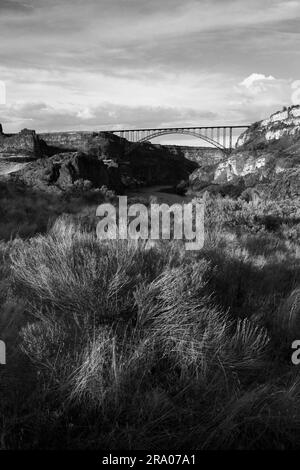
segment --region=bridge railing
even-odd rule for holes
[[[223,150],[231,150],[233,147],[233,140],[237,131],[245,131],[250,125],[233,125],[231,126],[208,126],[188,127],[152,128],[130,129],[117,129],[109,131],[113,133],[134,143],[143,142],[160,136],[174,134],[190,135],[206,141],[206,142]]]

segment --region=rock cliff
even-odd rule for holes
[[[24,129],[20,133],[16,134],[4,134],[1,125],[0,134],[0,158],[9,160],[18,161],[26,161],[42,157],[46,150],[46,145],[33,130]]]
[[[256,187],[265,193],[276,197],[276,190],[271,188],[276,186],[278,197],[300,197],[300,106],[295,106],[274,114],[270,118],[254,124],[240,136],[235,151],[221,162],[207,166],[203,165],[190,176],[190,187],[192,192],[207,190],[215,192],[219,190],[223,192],[223,186],[234,185],[239,189],[240,195],[247,188]],[[293,181],[292,186],[287,183]]]
[[[271,143],[276,144],[276,141],[284,142],[285,146],[293,144],[296,141],[300,139],[300,105],[284,108],[284,109],[273,114],[267,119],[255,123],[241,135],[237,142],[237,148],[241,147],[246,148],[263,148]]]
[[[123,154],[126,149],[129,145],[128,141],[108,132],[79,132],[65,132],[43,133],[38,135],[40,139],[47,144],[47,154],[51,155],[59,153],[80,151],[90,155],[95,156],[101,160],[109,159],[118,160]]]
[[[215,147],[195,147],[191,146],[169,145],[163,145],[166,149],[175,155],[181,156],[196,163],[201,166],[219,162],[224,159],[224,153],[219,149]]]

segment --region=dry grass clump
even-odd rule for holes
[[[180,262],[180,249],[172,252],[173,248],[171,244],[164,244],[156,250],[145,250],[143,244],[124,241],[99,242],[93,233],[86,232],[77,224],[65,217],[57,220],[54,225],[46,236],[40,235],[17,247],[11,254],[12,269],[17,289],[29,303],[35,303],[51,305],[59,312],[72,316],[78,324],[93,316],[95,322],[116,319],[127,318],[133,308],[133,291],[135,287],[145,280],[153,278],[160,272],[166,263]]]

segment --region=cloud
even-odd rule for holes
[[[282,100],[289,102],[291,98],[292,80],[290,79],[277,79],[272,76],[266,76],[263,74],[257,73],[253,73],[239,83],[236,89],[238,94],[245,99],[245,102],[261,101],[269,101],[275,103],[282,102]]]
[[[0,0],[0,10],[2,13],[6,11],[7,12],[12,12],[17,13],[15,12],[26,13],[32,11],[32,5],[28,4],[28,3],[15,0]]]
[[[252,74],[243,80],[240,84],[241,87],[245,87],[250,92],[255,95],[259,94],[263,92],[267,91],[270,85],[273,86],[275,79],[273,76],[265,76],[264,74],[252,73]]]
[[[289,23],[283,30],[291,31],[291,22],[295,23],[294,42],[293,50],[297,50],[297,31],[300,14],[300,2],[272,0],[264,2],[263,11],[260,1],[232,0],[188,0],[184,2],[177,0],[152,1],[138,0],[87,0],[83,3],[76,0],[53,1],[32,0],[33,14],[25,16],[21,23],[18,17],[2,15],[0,19],[2,33],[5,37],[6,48],[1,52],[1,64],[17,67],[34,66],[39,69],[52,67],[57,70],[66,68],[104,71],[108,73],[134,75],[136,71],[153,72],[154,67],[157,74],[162,69],[177,72],[179,67],[186,67],[195,71],[210,70],[218,64],[225,68],[244,66],[252,60],[260,61],[260,50],[264,48],[266,31],[272,37],[273,47],[268,47],[269,54],[274,55],[277,48],[276,36],[283,27],[284,21]],[[281,45],[289,40],[286,33],[284,38],[280,37]]]
[[[22,125],[52,130],[59,126],[101,126],[106,124],[146,126],[159,125],[163,122],[197,123],[221,124],[246,122],[290,101],[289,79],[297,80],[300,46],[299,22],[300,14],[300,1],[265,0],[263,7],[260,0],[161,0],[77,0],[0,0],[0,33],[6,46],[0,50],[0,79],[6,82],[8,107],[0,110],[12,130]],[[44,103],[40,110],[35,108],[35,103]]]
[[[156,127],[181,126],[183,121],[187,126],[199,121],[215,119],[216,115],[210,111],[198,111],[194,109],[184,108],[153,107],[141,106],[137,107],[121,106],[110,103],[107,103],[99,106],[89,107],[58,108],[46,103],[19,103],[5,107],[5,112],[0,112],[0,120],[4,125],[4,130],[9,124],[12,131],[17,131],[22,128],[31,128],[40,132],[50,130],[109,130],[121,128]]]
[[[274,112],[282,108],[283,106],[292,104],[293,94],[293,85],[294,81],[290,79],[277,78],[273,76],[267,76],[261,73],[252,73],[242,80],[238,85],[234,86],[231,100],[228,104],[233,113],[241,119],[247,120],[251,122],[265,118]]]

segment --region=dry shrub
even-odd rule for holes
[[[18,290],[30,303],[35,302],[45,305],[49,305],[65,315],[68,314],[78,325],[87,320],[91,316],[97,321],[108,321],[121,319],[130,316],[134,308],[134,302],[133,291],[143,280],[155,277],[163,268],[166,263],[180,263],[182,256],[179,249],[173,244],[163,244],[155,250],[145,250],[143,243],[127,241],[98,241],[93,233],[85,232],[78,223],[77,225],[65,217],[57,220],[47,236],[37,236],[13,251],[11,255],[13,276]]]

